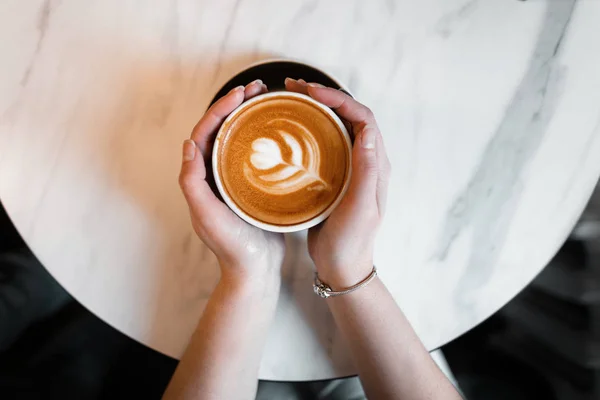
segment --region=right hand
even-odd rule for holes
[[[339,90],[288,78],[285,83],[287,90],[304,93],[334,110],[344,121],[350,125],[354,140],[352,155],[352,175],[348,190],[341,202],[325,222],[311,229],[308,236],[308,248],[321,280],[331,286],[333,290],[340,290],[352,286],[367,277],[373,268],[373,254],[375,235],[384,215],[391,168],[377,123],[371,110]]]

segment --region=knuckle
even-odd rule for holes
[[[391,174],[392,170],[391,164],[388,159],[385,163],[382,173],[382,176],[386,181],[390,179]]]
[[[181,188],[184,193],[184,194],[190,191],[192,183],[192,181],[188,175],[182,172],[179,176],[179,180],[178,178],[180,188]]]
[[[181,189],[183,190],[184,188],[184,178],[182,174],[180,174],[178,178],[178,182]]]
[[[375,118],[373,111],[368,107],[366,106],[364,106],[365,119],[368,120],[374,120]]]
[[[382,171],[380,178],[383,182],[389,182],[390,178],[390,172],[386,170]]]
[[[365,216],[364,214],[364,219],[366,226],[370,227],[371,229],[375,229],[379,224],[380,220],[378,211],[374,208],[372,208]]]

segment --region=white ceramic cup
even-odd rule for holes
[[[303,94],[286,91],[277,91],[259,95],[245,102],[233,111],[226,119],[219,130],[215,139],[212,156],[212,168],[215,181],[218,190],[226,204],[241,218],[250,224],[267,231],[288,233],[289,232],[294,232],[310,228],[324,221],[339,204],[346,192],[350,181],[351,171],[352,143],[348,132],[343,122],[330,108]],[[221,179],[219,175],[219,153],[218,149],[225,134],[224,127],[241,112],[256,103],[268,98],[276,98],[279,97],[295,97],[311,103],[325,112],[333,119],[343,134],[347,147],[349,159],[349,169],[341,191],[336,199],[321,213],[309,220],[298,224],[288,225],[276,225],[263,222],[254,218],[240,209],[230,197],[224,187]]]

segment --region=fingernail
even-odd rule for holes
[[[188,139],[184,141],[183,146],[183,161],[186,162],[192,161],[195,159],[196,149],[196,145],[193,140]]]
[[[376,135],[376,131],[373,129],[367,128],[362,132],[361,137],[361,143],[363,148],[368,149],[374,149],[375,147]]]
[[[298,82],[294,79],[289,77],[286,77],[284,81],[286,83],[293,83]]]
[[[296,81],[302,85],[306,85],[308,83],[303,79],[299,79]]]
[[[232,89],[229,93],[232,93],[238,91],[242,91],[246,88],[242,85],[241,85],[239,86],[238,86]]]
[[[317,83],[311,83],[313,82],[309,83],[308,84],[309,87],[318,88],[325,88],[325,86]]]
[[[263,81],[261,79],[258,79],[254,80],[254,81],[250,83],[250,85],[259,84],[263,84]]]

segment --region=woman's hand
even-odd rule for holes
[[[211,177],[211,156],[215,135],[226,117],[245,100],[267,91],[266,86],[260,81],[255,81],[245,87],[241,86],[232,90],[213,105],[194,127],[190,140],[185,141],[183,147],[183,160],[179,181],[189,207],[193,227],[199,237],[217,255],[221,268],[221,279],[209,299],[197,327],[164,395],[164,399],[195,399],[199,398],[230,399],[255,399],[261,357],[270,326],[275,313],[281,280],[280,272],[285,250],[283,235],[263,231],[248,224],[237,216],[222,202],[218,199],[206,179]]]
[[[386,155],[381,135],[371,111],[341,91],[287,79],[286,84],[287,89],[307,94],[331,108],[351,126],[354,138],[351,182],[348,191],[339,206],[322,225],[314,228],[309,233],[309,251],[316,265],[320,278],[335,290],[347,288],[359,282],[371,272],[375,234],[384,214],[390,171],[390,164]],[[344,335],[367,396],[376,399],[460,399],[460,396],[432,359],[389,292],[380,280],[376,278],[370,284],[349,294],[330,298],[327,302],[339,330]]]
[[[285,251],[283,235],[263,231],[246,223],[231,211],[223,202],[219,200],[207,182],[207,175],[211,178],[211,162],[214,139],[218,130],[226,117],[245,100],[268,91],[266,86],[259,80],[246,85],[235,88],[211,106],[194,128],[190,139],[186,140],[183,145],[183,158],[179,181],[189,207],[193,228],[199,237],[217,257],[221,267],[222,279],[239,282],[262,280],[268,275],[279,274]]]
[[[331,286],[335,291],[352,286],[368,276],[373,266],[373,254],[374,240],[385,210],[390,172],[390,164],[386,154],[381,134],[372,112],[365,106],[338,90],[288,78],[285,83],[287,90],[303,93],[332,108],[351,128],[354,139],[352,158],[352,175],[349,188],[340,204],[323,224],[309,230],[308,243],[309,252],[315,264],[321,280]]]

